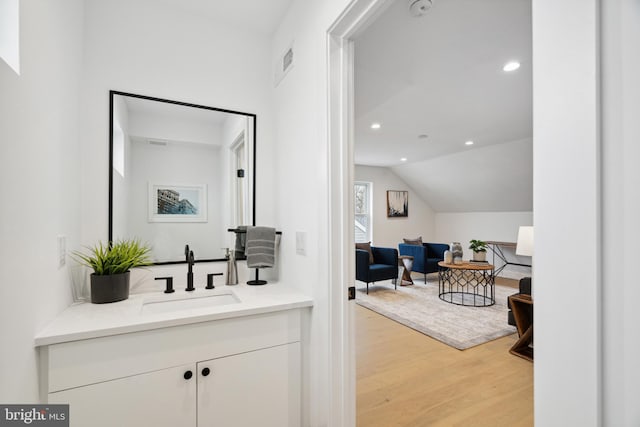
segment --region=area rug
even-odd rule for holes
[[[427,278],[427,283],[419,279],[411,286],[399,286],[396,291],[391,283],[369,284],[369,294],[367,295],[364,287],[358,288],[356,303],[457,349],[464,350],[516,332],[516,328],[507,324],[507,297],[517,292],[513,288],[495,285],[496,304],[488,307],[467,307],[444,302],[438,298],[438,280]]]

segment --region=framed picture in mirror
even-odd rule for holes
[[[173,185],[149,183],[148,200],[149,211],[148,218],[148,222],[207,222],[207,188],[206,184],[194,185]]]

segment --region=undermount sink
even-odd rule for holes
[[[233,292],[227,291],[227,292],[208,295],[186,296],[182,298],[175,298],[169,299],[157,297],[158,298],[143,301],[142,308],[142,313],[164,313],[176,311],[226,305],[240,303],[239,299]]]

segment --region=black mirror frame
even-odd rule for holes
[[[119,95],[153,101],[220,112],[242,115],[249,117],[253,119],[253,161],[251,166],[252,174],[252,225],[255,226],[256,218],[256,186],[257,128],[257,118],[256,114],[195,104],[142,95],[113,90],[109,90],[109,182],[108,207],[109,211],[108,220],[108,241],[113,242],[113,151],[114,153],[113,145],[114,97]],[[153,263],[155,265],[182,264],[187,262],[178,260]],[[217,258],[213,259],[200,259],[195,262],[213,262],[226,261],[226,258]]]

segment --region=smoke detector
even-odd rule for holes
[[[410,0],[409,10],[412,16],[416,17],[420,17],[427,13],[429,9],[433,6],[433,0]]]

